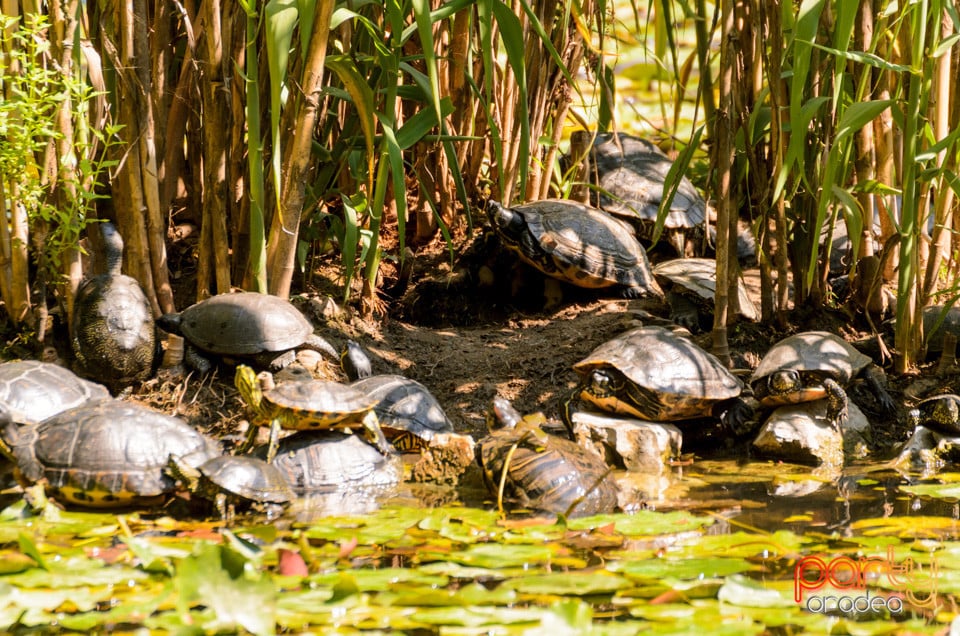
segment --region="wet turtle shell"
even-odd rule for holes
[[[312,348],[333,358],[338,357],[335,348],[314,333],[313,326],[291,302],[276,296],[252,292],[240,292],[213,296],[191,306],[178,314],[165,314],[157,322],[165,331],[183,336],[189,345],[207,354],[234,357],[253,357],[263,366],[281,367],[293,360],[291,356],[278,355],[302,347]],[[200,371],[208,371],[211,364],[193,351],[187,360]]]
[[[59,413],[85,404],[110,399],[110,395],[106,388],[99,384],[80,378],[69,370],[56,364],[32,360],[0,363],[0,402],[7,410],[12,421],[21,424],[34,424]]]
[[[259,458],[246,456],[220,455],[205,462],[196,469],[199,478],[192,485],[192,490],[202,496],[215,500],[221,499],[218,503],[222,516],[227,516],[224,510],[225,506],[233,506],[243,503],[268,504],[285,504],[293,500],[295,495],[283,474],[279,469]],[[225,495],[225,501],[220,497]]]
[[[437,400],[424,385],[414,380],[398,374],[385,374],[373,375],[371,362],[359,344],[350,340],[341,358],[341,364],[348,377],[352,381],[350,385],[368,395],[376,401],[374,409],[386,436],[399,451],[417,450],[425,446],[437,434],[455,432],[453,425]]]
[[[574,516],[583,516],[612,512],[617,505],[617,487],[608,467],[600,457],[570,440],[546,433],[535,426],[528,424],[506,400],[497,397],[491,410],[493,420],[499,428],[492,426],[489,434],[478,442],[476,449],[477,458],[487,488],[496,497],[504,471],[506,469],[505,494],[524,507],[536,511]]]
[[[678,323],[695,333],[710,329],[713,323],[714,303],[716,287],[716,263],[715,259],[695,258],[679,258],[659,263],[653,267],[653,272],[658,281],[667,292],[667,298],[671,305],[673,318]],[[739,277],[737,288],[738,292],[739,314],[747,320],[756,321],[760,320],[760,311],[748,294],[743,279]]]
[[[123,242],[119,233],[111,223],[101,223],[107,266],[106,273],[89,278],[79,288],[75,298],[71,329],[72,335],[71,344],[79,374],[101,381],[116,392],[134,383],[146,380],[153,372],[157,346],[155,321],[150,303],[136,279],[121,273]]]
[[[924,399],[914,408],[908,412],[908,420],[914,427],[923,426],[941,435],[952,437],[960,436],[960,396],[953,394],[940,394]]]
[[[23,478],[31,483],[44,480],[52,494],[63,501],[86,507],[108,507],[129,505],[158,497],[175,490],[175,481],[165,471],[171,454],[179,456],[190,466],[198,466],[222,453],[219,445],[179,419],[134,403],[110,400],[80,406],[60,413],[42,422],[21,427],[9,421],[9,414],[5,414],[6,422],[3,428],[3,438]]]
[[[277,453],[272,465],[278,469],[292,489],[299,494],[314,492],[330,492],[344,489],[387,488],[395,486],[403,479],[403,464],[401,456],[393,451],[383,454],[357,436],[335,431],[302,431],[287,437],[280,441]],[[254,450],[256,456],[265,458],[268,450],[265,445]]]
[[[677,335],[668,329],[656,326],[645,326],[628,331],[602,344],[572,368],[581,376],[581,382],[574,390],[573,398],[586,402],[603,411],[630,415],[648,421],[672,422],[719,415],[726,411],[726,424],[737,430],[748,416],[739,398],[743,385],[717,358],[686,338]],[[569,408],[565,416],[569,425]]]
[[[492,200],[488,202],[487,212],[492,225],[507,247],[518,253],[523,260],[549,276],[586,288],[600,288],[620,286],[625,296],[664,296],[652,275],[644,249],[625,225],[601,210],[567,200],[547,199],[507,208]]]

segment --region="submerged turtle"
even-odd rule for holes
[[[86,507],[111,507],[147,503],[175,490],[175,481],[165,471],[171,455],[180,456],[187,465],[196,467],[221,454],[220,446],[179,419],[131,402],[108,400],[80,406],[60,413],[39,423],[20,427],[13,423],[6,408],[0,407],[0,424],[3,433],[0,449],[14,461],[23,479],[31,483],[44,480],[49,491],[64,502]]]
[[[941,394],[924,399],[914,408],[908,412],[908,420],[914,427],[923,426],[941,435],[952,437],[960,437],[960,396],[953,394]]]
[[[281,440],[275,458],[271,464],[277,468],[294,491],[299,494],[345,490],[355,491],[367,488],[391,488],[403,480],[403,461],[401,455],[391,449],[386,453],[382,453],[355,435],[334,431],[315,431],[300,431]],[[260,446],[253,452],[257,457],[265,458],[269,450],[267,446]]]
[[[870,359],[840,337],[825,331],[810,331],[796,334],[782,340],[769,350],[749,379],[755,395],[763,406],[773,406],[810,401],[823,398],[828,400],[827,418],[836,429],[840,430],[847,416],[847,397],[845,389],[854,378],[861,377],[870,385],[873,394],[886,412],[895,412],[895,404],[886,389],[886,375]]]
[[[655,296],[662,298],[663,292],[653,277],[644,249],[624,224],[601,210],[568,200],[546,199],[508,208],[491,199],[487,204],[487,213],[493,227],[506,246],[520,255],[522,259],[548,276],[586,288],[619,287],[625,297]]]
[[[271,434],[266,461],[272,462],[278,443],[280,429],[307,430],[359,427],[364,428],[367,438],[382,453],[386,454],[392,450],[381,429],[374,408],[377,399],[351,386],[330,381],[319,380],[289,381],[274,385],[272,374],[265,372],[258,374],[251,368],[245,365],[238,365],[235,376],[235,385],[252,413],[253,420],[245,447],[249,446],[255,438],[258,425],[271,425]]]
[[[171,455],[168,470],[173,477],[183,483],[190,492],[214,502],[222,519],[231,520],[236,508],[243,506],[255,506],[264,508],[272,515],[278,507],[293,501],[295,495],[280,470],[260,458],[245,456],[221,455],[210,459],[199,466],[194,466],[177,455]]]
[[[157,347],[155,322],[150,303],[136,279],[121,273],[123,245],[122,238],[112,223],[101,223],[107,269],[106,273],[89,278],[79,287],[75,299],[71,327],[71,345],[80,375],[98,380],[117,392],[133,383],[146,380],[153,371]]]
[[[571,155],[584,156],[589,145],[590,183],[596,188],[593,202],[597,207],[627,220],[634,226],[639,237],[652,242],[660,205],[666,194],[665,183],[668,173],[675,163],[654,144],[644,139],[621,133],[593,133],[582,129],[571,134]],[[689,179],[685,176],[680,176],[676,191],[664,221],[662,237],[674,248],[679,256],[703,256],[704,230],[707,213],[706,202]]]
[[[292,362],[297,348],[313,349],[336,360],[337,352],[328,342],[314,333],[313,326],[290,301],[276,296],[252,292],[239,292],[213,296],[191,306],[179,313],[162,315],[157,324],[166,331],[184,337],[189,346],[185,352],[186,362],[203,374],[213,367],[205,355],[251,359],[263,367],[280,368]]]
[[[698,258],[679,258],[659,263],[653,267],[653,273],[667,293],[667,299],[671,306],[672,317],[675,322],[695,333],[712,329],[716,283],[716,261],[712,259]],[[748,320],[757,322],[760,318],[760,312],[748,294],[742,277],[738,277],[738,295],[739,315]]]
[[[715,357],[690,340],[660,326],[645,326],[628,331],[602,344],[572,368],[580,375],[580,382],[564,404],[563,415],[568,427],[572,428],[571,408],[579,400],[603,411],[628,415],[649,421],[672,422],[718,416],[735,434],[742,434],[753,410],[741,399],[742,383]]]
[[[403,451],[419,450],[428,444],[436,434],[455,432],[453,425],[436,399],[423,384],[398,374],[385,374],[373,375],[370,360],[359,344],[349,340],[342,356],[342,367],[351,381],[350,385],[366,394],[376,401],[374,409],[384,433],[397,449]]]
[[[63,411],[86,404],[111,399],[110,394],[104,386],[79,377],[69,370],[56,364],[32,360],[22,360],[0,364],[0,401],[13,422],[21,424],[34,424]]]
[[[532,510],[574,516],[583,516],[612,512],[617,505],[617,486],[610,474],[610,469],[600,457],[570,440],[549,434],[527,421],[508,401],[498,396],[494,400],[488,415],[489,434],[478,442],[476,452],[486,486],[494,496],[498,496],[502,482],[505,495]]]

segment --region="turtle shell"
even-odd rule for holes
[[[694,297],[709,306],[711,312],[713,311],[716,288],[716,263],[715,259],[697,258],[678,258],[659,263],[653,267],[653,273],[663,287],[667,289],[667,283],[688,296]],[[739,277],[737,289],[740,315],[751,321],[760,321],[760,311],[747,292],[743,278]]]
[[[931,354],[943,352],[944,335],[950,333],[960,337],[960,307],[955,306],[946,309],[943,305],[934,305],[925,308],[922,313],[924,333],[927,346],[927,352]]]
[[[312,380],[283,382],[264,392],[263,397],[264,401],[275,409],[280,417],[282,427],[290,429],[299,429],[322,428],[357,420],[374,408],[376,404],[376,398],[352,386],[335,382],[316,379]]]
[[[793,371],[798,372],[802,385],[800,390],[762,402],[768,405],[810,401],[825,395],[819,384],[822,379],[831,378],[844,387],[873,361],[837,335],[824,331],[809,331],[792,335],[778,342],[769,350],[751,376],[750,382],[758,396],[766,395],[765,384],[767,377],[782,371]]]
[[[454,433],[453,425],[436,399],[423,384],[409,378],[395,374],[385,374],[367,377],[354,381],[350,385],[366,394],[376,401],[374,408],[385,434],[399,450],[413,450],[426,444],[438,433]]]
[[[313,326],[291,302],[276,296],[252,292],[240,292],[213,296],[191,306],[179,314],[166,317],[161,326],[178,330],[191,344],[206,352],[223,355],[252,355],[265,352],[280,352],[300,346],[313,332]]]
[[[400,455],[392,452],[385,455],[358,436],[334,431],[300,431],[281,440],[277,454],[272,465],[278,469],[296,493],[329,492],[347,488],[351,489],[381,487],[393,487],[403,479],[403,463]],[[256,448],[253,454],[262,458],[266,456],[266,446]]]
[[[110,395],[106,388],[99,384],[80,378],[69,370],[56,364],[32,360],[23,360],[0,364],[0,401],[9,412],[11,421],[22,424],[35,424],[60,412],[89,403],[110,399]]]
[[[508,496],[531,510],[573,516],[583,516],[612,512],[617,504],[617,485],[609,475],[609,468],[601,458],[569,440],[539,431],[532,432],[524,426],[512,428],[509,423],[502,423],[508,427],[493,430],[478,442],[476,451],[485,484],[492,495],[498,493],[503,471],[506,467],[505,491]]]
[[[80,406],[60,413],[42,422],[11,430],[9,425],[4,432],[5,441],[10,446],[22,476],[31,483],[44,479],[52,493],[67,502],[86,507],[107,507],[127,505],[174,491],[177,482],[165,473],[171,454],[180,456],[189,465],[195,467],[222,453],[219,445],[180,420],[137,404],[110,400]]]
[[[923,426],[942,435],[953,437],[960,436],[960,396],[953,394],[941,394],[925,398],[913,409],[909,413],[909,419],[916,426]]]
[[[626,413],[649,421],[677,421],[710,416],[717,403],[737,398],[741,394],[742,384],[717,358],[686,338],[677,335],[668,329],[656,326],[645,326],[628,331],[602,344],[585,358],[574,365],[574,369],[586,382],[594,371],[601,370],[621,378],[630,385],[635,399],[629,405],[620,400],[601,402],[591,400],[589,395],[582,396],[605,411]]]
[[[645,251],[627,226],[603,211],[570,200],[546,199],[508,208],[504,208],[492,200],[488,205],[493,224],[508,246],[517,251],[524,260],[548,275],[584,288],[601,288],[620,285],[638,295],[644,294],[664,296],[652,275]],[[517,227],[510,221],[518,216],[523,219],[526,231],[519,236],[508,235],[508,231]]]
[[[595,172],[600,208],[611,213],[635,218],[652,228],[657,218],[660,204],[665,194],[664,185],[668,172],[675,163],[654,144],[644,139],[627,134],[600,133],[595,136],[591,150],[591,165]],[[664,227],[668,229],[688,229],[703,225],[706,218],[706,203],[691,181],[685,175],[680,182],[664,222]],[[577,131],[573,136],[591,136],[589,131]],[[583,143],[579,138],[572,140],[572,144]]]
[[[243,456],[221,455],[212,458],[198,467],[202,477],[207,483],[203,489],[214,494],[221,491],[233,496],[260,503],[287,503],[295,497],[281,470],[259,458]]]

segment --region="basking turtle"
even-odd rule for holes
[[[695,333],[712,329],[716,283],[716,261],[712,259],[698,258],[679,258],[659,263],[653,267],[653,273],[667,293],[667,299],[671,306],[672,317],[675,322]],[[738,277],[738,293],[739,315],[748,320],[757,322],[760,318],[760,312],[748,294],[742,277]]]
[[[381,430],[374,408],[376,399],[351,386],[330,381],[318,380],[290,381],[274,385],[272,374],[265,372],[258,374],[251,368],[245,365],[238,365],[235,376],[235,385],[252,413],[253,417],[245,448],[249,447],[255,439],[258,425],[271,425],[271,434],[266,461],[272,462],[278,445],[279,429],[306,430],[337,428],[364,427],[368,440],[382,453],[391,452],[392,448]]]
[[[341,359],[342,367],[351,381],[350,385],[368,395],[376,401],[374,409],[384,433],[397,449],[403,451],[421,450],[437,434],[454,432],[453,425],[436,399],[423,384],[398,374],[385,374],[373,375],[370,360],[359,344],[351,340],[347,344]]]
[[[612,512],[617,505],[617,486],[610,474],[610,469],[600,457],[571,441],[545,432],[525,419],[508,401],[498,396],[494,400],[488,415],[489,434],[478,442],[476,452],[486,486],[494,496],[499,496],[501,482],[506,496],[517,501],[524,507],[537,511],[575,516],[583,516]]]
[[[401,455],[391,449],[386,453],[379,452],[372,446],[356,436],[337,431],[301,431],[280,440],[276,456],[271,465],[277,468],[294,491],[299,494],[348,490],[353,492],[366,488],[392,488],[403,480],[403,463]],[[266,445],[256,448],[253,455],[266,459],[269,449]]]
[[[284,476],[276,467],[256,457],[224,455],[211,458],[199,466],[194,466],[177,455],[171,455],[168,470],[173,477],[182,483],[190,492],[214,502],[221,518],[231,520],[236,509],[243,506],[263,507],[271,516],[279,507],[290,502],[296,497]]]
[[[563,410],[564,421],[572,428],[570,408],[579,400],[603,411],[628,415],[649,421],[672,422],[718,416],[731,431],[741,435],[753,412],[741,398],[742,384],[716,357],[699,347],[691,340],[660,326],[645,326],[628,331],[602,344],[572,368],[580,375],[580,382],[566,401]]]
[[[908,420],[914,427],[923,426],[941,435],[952,437],[960,437],[960,396],[953,394],[941,394],[924,399],[914,408],[908,411]]]
[[[491,224],[506,246],[517,253],[523,260],[549,276],[585,288],[619,287],[625,297],[655,296],[662,298],[663,292],[653,277],[644,249],[624,224],[601,210],[568,200],[546,199],[508,208],[491,199],[487,204],[487,213]]]
[[[769,350],[751,376],[750,381],[755,396],[764,407],[810,401],[823,398],[828,400],[827,419],[840,431],[847,416],[847,397],[845,389],[853,379],[862,376],[870,386],[873,394],[886,412],[895,412],[895,404],[886,389],[886,375],[870,359],[840,337],[825,331],[809,331],[793,335],[780,341]]]
[[[106,273],[89,278],[79,288],[76,294],[71,325],[71,343],[78,371],[81,375],[98,380],[117,392],[133,383],[144,381],[152,374],[157,347],[156,328],[151,306],[137,280],[121,273],[123,240],[112,223],[101,223],[107,269]]]
[[[201,434],[179,419],[131,402],[109,400],[84,405],[62,412],[36,424],[20,426],[11,421],[9,410],[0,406],[0,424],[3,433],[0,449],[14,461],[23,479],[30,483],[44,480],[49,491],[64,502],[86,507],[112,507],[147,503],[175,490],[175,481],[165,473],[170,456],[177,455],[189,466],[198,466],[222,453],[217,443]]]
[[[927,355],[940,354],[944,349],[945,336],[952,335],[956,338],[960,337],[960,306],[947,307],[943,305],[933,305],[923,309],[922,316]]]
[[[292,362],[297,348],[313,349],[334,359],[338,357],[335,349],[325,340],[315,334],[312,325],[292,303],[280,297],[252,292],[239,292],[213,296],[191,306],[179,313],[163,315],[157,322],[164,331],[184,337],[188,346],[185,352],[186,362],[203,374],[213,368],[206,355],[251,359],[260,366],[278,369]]]
[[[69,370],[56,364],[32,360],[22,360],[0,364],[0,401],[13,422],[21,424],[35,424],[63,411],[89,403],[111,399],[110,394],[104,386],[79,377]]]
[[[594,205],[631,223],[641,239],[652,242],[661,202],[666,195],[665,182],[668,173],[675,163],[654,144],[644,139],[624,133],[593,133],[584,129],[571,134],[571,155],[584,156],[589,145],[590,184],[595,188],[592,198]],[[707,213],[706,202],[689,179],[681,175],[675,194],[664,219],[662,239],[666,240],[676,251],[679,256],[703,256],[704,229]]]

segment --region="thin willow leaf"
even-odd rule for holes
[[[850,104],[844,111],[837,127],[835,143],[840,143],[866,125],[870,124],[885,110],[891,106],[893,100],[873,100],[869,101]]]
[[[523,29],[518,17],[513,13],[512,9],[500,0],[493,0],[490,6],[500,28],[501,42],[506,53],[508,63],[512,68],[518,88],[518,95],[517,106],[519,110],[517,117],[520,123],[519,158],[519,192],[525,192],[529,161],[530,137],[530,127],[529,123],[525,57]]]
[[[420,38],[421,50],[430,81],[430,89],[428,94],[435,118],[435,123],[441,124],[443,119],[441,103],[441,96],[432,27],[433,25],[430,10],[430,0],[411,0],[411,5]]]
[[[271,165],[274,185],[275,209],[280,210],[282,145],[281,141],[280,120],[282,109],[282,89],[285,81],[291,41],[298,22],[298,11],[294,0],[269,0],[264,8],[266,44],[271,104],[270,109],[270,116],[272,147]]]
[[[357,67],[353,59],[345,55],[327,55],[325,63],[327,68],[336,73],[348,92],[359,117],[360,124],[364,135],[365,145],[368,156],[373,156],[376,136],[375,117],[376,106],[373,91]]]

